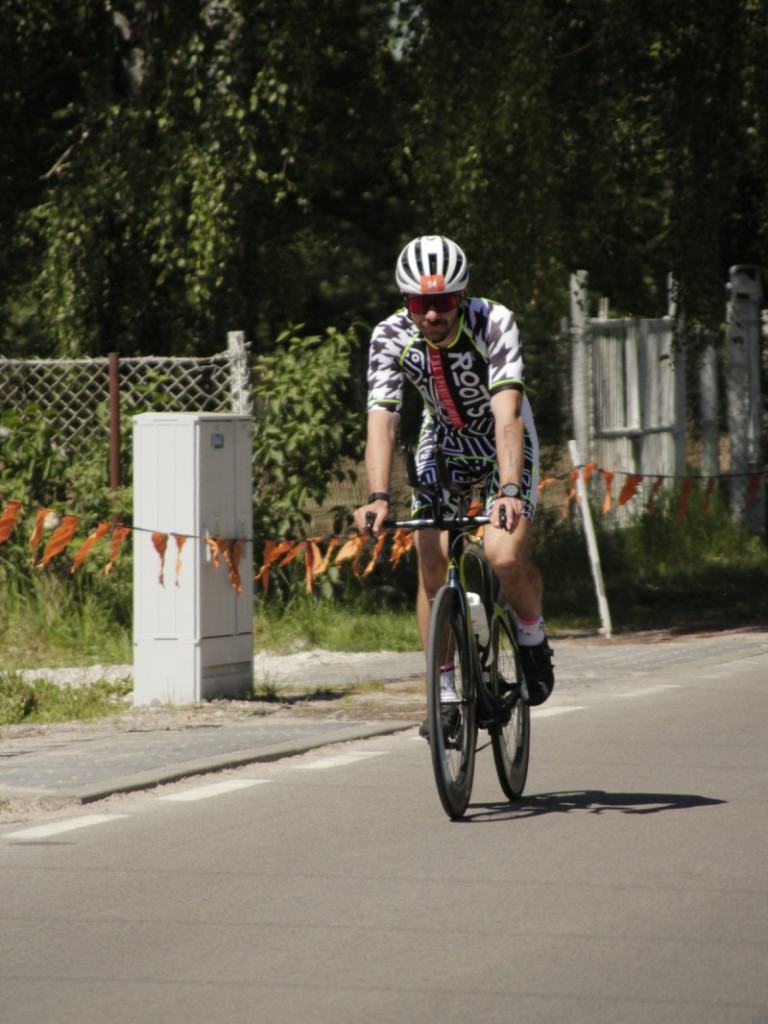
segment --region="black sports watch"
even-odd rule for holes
[[[512,483],[508,483],[500,487],[498,494],[498,497],[513,498],[518,498],[522,497],[522,489],[516,484]]]

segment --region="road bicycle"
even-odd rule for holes
[[[436,487],[417,482],[413,455],[408,456],[408,483],[431,500],[431,512],[427,517],[402,520],[384,520],[384,529],[445,530],[448,536],[448,563],[446,581],[436,595],[432,606],[426,654],[427,670],[427,730],[436,785],[444,810],[453,820],[464,816],[472,791],[479,730],[488,730],[500,787],[511,802],[520,798],[525,787],[530,753],[530,710],[523,697],[523,677],[514,616],[500,589],[499,581],[485,554],[477,530],[491,521],[488,515],[469,515],[473,491],[480,481],[464,487],[451,482],[442,452],[434,453],[439,479]],[[446,489],[456,498],[456,509],[449,508],[441,498]],[[452,675],[455,689],[446,686]]]

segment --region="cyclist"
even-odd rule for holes
[[[540,705],[550,696],[554,685],[552,654],[544,629],[542,610],[543,579],[528,553],[538,487],[538,442],[529,401],[525,394],[521,342],[514,314],[500,303],[468,296],[469,267],[465,254],[455,242],[443,236],[417,236],[403,248],[396,265],[396,282],[406,305],[374,328],[369,353],[366,467],[371,494],[355,514],[357,529],[366,530],[366,513],[373,513],[373,533],[378,533],[388,512],[390,478],[405,379],[415,385],[425,402],[416,458],[418,479],[432,485],[438,481],[433,449],[442,449],[453,480],[462,483],[485,477],[484,496],[492,523],[484,532],[484,548],[517,619],[522,664],[529,705]],[[415,535],[419,567],[417,621],[422,641],[426,648],[431,603],[445,579],[447,564],[446,537],[438,530],[424,530]],[[414,491],[411,510],[414,518],[431,508],[428,497]],[[452,686],[452,667],[446,665],[442,680],[444,689]],[[502,529],[499,510],[505,507],[506,525]],[[452,504],[451,494],[442,495],[446,504]]]

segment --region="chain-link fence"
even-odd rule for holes
[[[121,416],[130,416],[149,411],[237,412],[250,414],[249,359],[242,332],[230,332],[228,351],[208,357],[154,357],[66,359],[0,359],[0,392],[3,408],[20,410],[32,405],[44,416],[55,420],[57,435],[63,445],[83,456],[101,450],[110,443],[112,409],[118,398]]]

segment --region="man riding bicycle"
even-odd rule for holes
[[[484,533],[484,548],[516,617],[528,704],[539,705],[549,697],[554,686],[552,655],[544,630],[542,612],[543,585],[539,570],[530,559],[529,548],[538,487],[538,442],[530,405],[525,393],[521,342],[514,314],[500,303],[467,296],[469,268],[465,254],[456,243],[442,236],[421,236],[409,242],[398,258],[395,278],[406,305],[377,325],[372,334],[369,357],[366,465],[371,494],[354,515],[357,528],[365,531],[367,513],[373,514],[373,532],[378,533],[388,513],[390,480],[405,379],[414,384],[425,401],[416,459],[418,480],[433,486],[438,481],[434,450],[441,449],[453,480],[462,484],[485,477],[483,493],[491,523]],[[423,530],[415,536],[419,565],[417,620],[423,645],[427,643],[431,604],[447,573],[446,536],[437,530]],[[429,499],[415,490],[411,503],[414,517],[431,508]],[[451,494],[444,492],[444,503],[454,504]],[[446,666],[446,685],[450,685],[450,666]]]

